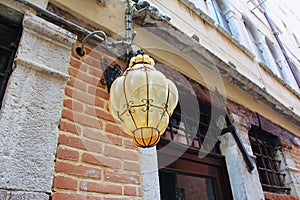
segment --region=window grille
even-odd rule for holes
[[[202,105],[200,111],[200,116],[194,116],[194,113],[185,113],[181,112],[179,104],[178,105],[170,119],[169,125],[166,130],[162,137],[165,139],[191,147],[199,150],[202,146],[202,150],[212,153],[220,154],[219,143],[217,137],[221,130],[216,127],[209,127],[210,125],[211,115],[210,110],[210,106],[206,105]],[[209,143],[213,144],[214,142],[215,144],[212,149],[205,149],[203,145],[204,139],[207,144]],[[211,131],[217,134],[208,134],[208,131]]]
[[[256,128],[258,129],[252,128],[249,133],[249,137],[251,145],[253,152],[256,157],[256,161],[257,167],[259,173],[260,181],[264,191],[289,194],[291,188],[285,187],[285,174],[281,169],[281,161],[279,158],[281,151],[281,145],[278,137],[271,134],[261,129]]]
[[[21,33],[21,26],[1,16],[0,21],[0,107],[1,109],[3,99],[8,81],[10,76],[12,72],[12,66],[14,58],[16,51]]]

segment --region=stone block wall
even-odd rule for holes
[[[64,95],[63,90],[66,82],[68,78],[67,71],[68,62],[71,50],[76,40],[76,36],[69,32],[30,13],[25,13],[23,20],[23,31],[17,54],[14,63],[14,69],[8,84],[0,114],[0,200],[16,199],[48,200],[51,193],[51,189],[53,176],[53,161],[54,163],[58,134],[58,128],[61,110],[61,103]]]
[[[117,62],[120,66],[124,66],[124,64],[105,54],[90,48],[86,48],[86,56],[80,57],[73,51],[68,71],[70,77],[65,88],[65,92],[62,115],[59,128],[60,128],[55,165],[55,175],[53,185],[52,200],[70,199],[74,200],[81,199],[99,199],[103,200],[114,199],[142,199],[141,177],[140,166],[140,154],[138,150],[134,145],[130,137],[122,131],[120,127],[111,116],[108,109],[108,103],[109,95],[105,86],[100,83],[100,77],[104,74],[99,61],[102,58],[106,58],[111,65]]]

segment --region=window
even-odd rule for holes
[[[297,45],[298,48],[300,48],[300,43],[298,38],[296,34],[294,33],[292,33],[294,40]]]
[[[21,28],[20,21],[16,22],[16,18],[15,16],[13,20],[8,17],[10,12],[1,9],[0,18],[0,107],[1,109],[3,99],[8,81],[10,76],[12,72],[12,66],[14,58],[18,45],[21,33]],[[11,12],[14,13],[16,12]]]
[[[210,110],[211,112],[210,106],[202,104],[199,104],[201,108],[199,112],[192,110],[188,113],[181,112],[181,109],[179,105],[175,108],[173,115],[171,116],[169,125],[166,131],[162,136],[162,137],[184,145],[187,145],[193,148],[200,149],[208,151],[208,152],[220,154],[218,139],[218,133],[221,133],[219,128],[210,126],[211,115]],[[212,149],[206,149],[203,145],[205,139],[206,145],[212,147]],[[211,146],[208,144],[216,144]],[[215,136],[213,132],[215,131],[216,135]]]
[[[295,62],[290,58],[289,58],[291,62],[290,61],[291,65],[292,66],[290,66],[295,80],[296,82],[297,83],[293,86],[292,86],[297,92],[299,87],[300,89],[300,70],[299,65],[294,64],[297,62]]]
[[[253,31],[252,33],[251,28],[247,23],[244,23],[245,27],[246,27],[247,33],[249,37],[252,48],[253,49],[258,61],[264,61],[262,52],[259,47],[258,44],[253,35]]]
[[[270,61],[275,68],[277,70],[273,71],[273,72],[277,74],[278,76],[283,78],[286,81],[288,81],[288,77],[287,77],[283,74],[283,70],[281,66],[280,67],[279,63],[281,59],[280,55],[279,57],[280,52],[278,52],[277,48],[274,43],[270,39],[266,37],[266,43],[271,54],[271,57]]]
[[[249,132],[249,137],[251,145],[253,152],[256,157],[256,163],[259,174],[260,180],[262,186],[264,191],[274,192],[279,193],[289,193],[291,189],[285,186],[285,173],[282,172],[281,167],[281,161],[279,158],[281,153],[281,146],[279,138],[257,127],[253,127]]]
[[[220,5],[217,0],[212,0],[212,4],[214,9],[214,12],[215,16],[214,16],[217,22],[230,33],[232,34],[226,18],[225,15],[224,15]]]

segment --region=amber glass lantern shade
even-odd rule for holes
[[[154,146],[159,142],[161,133],[162,135],[169,124],[169,118],[171,115],[178,102],[178,92],[174,83],[154,68],[154,60],[147,55],[142,55],[140,54],[132,58],[131,58],[129,66],[125,72],[113,82],[110,92],[110,111],[113,117],[120,120],[123,128],[127,134],[131,135],[135,144],[140,147],[150,147]]]

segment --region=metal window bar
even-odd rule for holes
[[[276,162],[280,162],[280,161],[275,159],[276,155],[274,152],[275,150],[275,146],[269,145],[269,141],[264,141],[264,143],[263,147],[265,148],[266,156],[268,160],[269,168],[271,171],[274,184],[275,185],[283,186],[283,183],[281,178],[280,177],[279,168],[277,166]],[[271,166],[275,166],[275,168],[273,167]]]
[[[252,148],[254,154],[257,158],[257,166],[259,174],[262,187],[266,191],[289,194],[291,188],[285,187],[284,181],[285,177],[285,173],[281,173],[280,166],[281,161],[276,158],[278,153],[281,148],[278,144],[278,138],[274,136],[269,135],[264,131],[253,131],[255,132],[250,132],[249,137]]]
[[[187,114],[181,113],[180,109],[175,109],[175,110],[172,116],[171,116],[169,125],[166,131],[162,136],[163,137],[171,141],[172,141],[189,146],[196,149],[200,149],[202,146],[204,139],[208,139],[207,140],[211,139],[213,140],[215,138],[210,138],[207,134],[208,129],[210,121],[210,114],[206,113],[201,110],[200,114],[200,118],[199,123],[194,117]],[[210,152],[220,154],[219,146],[217,145],[220,143],[217,143]],[[194,127],[198,122],[198,128]]]

